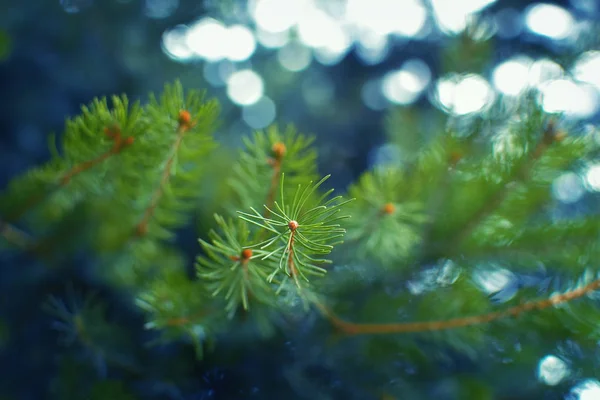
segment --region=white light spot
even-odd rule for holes
[[[552,182],[552,191],[554,196],[560,201],[568,204],[576,202],[584,195],[585,191],[583,186],[581,177],[575,173],[571,172],[566,172]]]
[[[226,46],[224,52],[227,58],[232,61],[244,61],[251,57],[256,48],[256,42],[253,33],[246,26],[240,25],[235,25],[227,28],[227,39],[223,42]]]
[[[559,79],[542,84],[540,88],[541,99],[544,110],[550,113],[559,112],[564,112],[574,117],[585,118],[589,117],[595,114],[599,105],[598,92],[588,85],[579,84],[567,79]]]
[[[298,38],[306,45],[314,48],[331,46],[335,48],[336,42],[344,42],[344,33],[341,27],[336,20],[335,20],[322,10],[314,8],[302,15],[298,23]]]
[[[419,33],[426,21],[427,13],[420,0],[391,1],[387,0],[348,0],[346,11],[346,19],[360,30],[367,31],[381,35],[395,34],[412,37]]]
[[[266,127],[274,121],[276,114],[276,107],[274,103],[270,98],[264,96],[258,101],[251,105],[243,107],[242,114],[242,118],[247,125],[254,129],[261,129]]]
[[[574,387],[570,392],[575,396],[576,396],[575,400],[596,400],[600,399],[600,381],[593,379],[587,379]]]
[[[467,22],[471,15],[494,3],[497,0],[463,0],[459,1],[437,0],[431,0],[436,21],[442,31],[455,34],[463,31],[467,27]]]
[[[574,19],[569,11],[557,5],[551,4],[538,3],[532,6],[526,11],[525,16],[526,25],[533,33],[553,39],[560,40],[568,38],[573,31]]]
[[[490,294],[498,292],[506,288],[514,279],[514,274],[510,271],[504,268],[494,268],[492,269],[478,270],[474,272],[473,277],[474,282],[486,293]]]
[[[311,50],[301,44],[293,42],[279,49],[277,56],[279,63],[285,68],[290,71],[296,72],[304,70],[310,65],[312,58]]]
[[[588,51],[580,56],[576,62],[573,69],[573,75],[577,80],[589,83],[594,85],[600,89],[600,51]]]
[[[357,44],[356,53],[366,64],[371,65],[377,64],[383,61],[388,54],[389,48],[388,36],[372,33],[370,34],[362,34]]]
[[[495,96],[494,92],[489,84],[484,78],[479,75],[473,74],[468,74],[457,78],[453,77],[439,80],[436,86],[436,97],[441,106],[447,111],[458,115],[462,115],[479,112],[490,106]]]
[[[589,167],[585,175],[585,182],[588,188],[592,191],[600,192],[600,164],[596,164]]]
[[[391,72],[385,75],[382,81],[382,91],[386,98],[392,102],[398,104],[409,104],[415,101],[429,83],[431,77],[431,73],[427,65],[422,60],[414,59],[406,62],[403,67],[399,70]]]
[[[232,73],[227,82],[227,93],[229,98],[235,103],[239,105],[245,106],[254,104],[263,96],[264,86],[262,78],[256,73],[250,70],[242,70]]]
[[[314,57],[316,61],[323,65],[329,66],[334,65],[340,62],[345,56],[346,52],[339,53],[331,50],[325,47],[321,47],[314,50]]]
[[[517,96],[524,90],[527,88],[529,79],[529,69],[532,61],[526,57],[516,57],[505,62],[497,66],[494,70],[492,78],[494,84],[499,91],[506,95],[513,96]]]
[[[203,18],[195,24],[189,29],[186,41],[188,47],[197,55],[209,61],[217,61],[222,59],[226,56],[225,52],[226,46],[223,46],[223,42],[227,40],[228,32],[224,25],[218,21],[211,18]]]
[[[164,52],[172,59],[179,61],[183,61],[191,58],[194,56],[194,52],[187,46],[186,40],[188,29],[188,27],[184,25],[178,25],[172,29],[164,32],[162,36],[162,41],[161,46]]]
[[[276,33],[286,31],[296,25],[298,19],[302,14],[308,3],[307,1],[295,0],[291,1],[273,0],[258,0],[252,10],[250,10],[258,26],[265,31]]]
[[[258,41],[263,47],[268,48],[279,48],[287,44],[290,38],[289,32],[287,31],[276,33],[265,31],[259,28],[256,31],[256,36]]]
[[[550,386],[554,386],[561,382],[569,373],[568,365],[561,359],[553,355],[547,355],[539,362],[538,369],[538,379],[542,382]]]

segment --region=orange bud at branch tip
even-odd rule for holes
[[[251,249],[243,249],[241,255],[242,259],[245,260],[249,260],[251,258],[252,254],[253,253]]]
[[[296,231],[299,226],[298,222],[294,220],[290,220],[288,224],[288,228],[293,232]]]
[[[281,160],[285,154],[287,149],[286,148],[285,144],[281,142],[277,142],[273,144],[272,149],[274,156],[277,160]]]
[[[382,212],[387,215],[390,215],[394,213],[395,209],[395,208],[394,204],[390,203],[386,203],[382,208]]]
[[[178,116],[178,120],[179,126],[185,128],[189,128],[191,125],[191,115],[189,111],[185,110],[181,110]]]

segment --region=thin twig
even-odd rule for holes
[[[381,334],[408,333],[431,331],[438,331],[470,326],[479,324],[488,323],[506,317],[516,317],[526,312],[536,310],[541,310],[564,303],[582,297],[587,294],[600,288],[600,278],[584,286],[562,294],[558,294],[542,300],[532,301],[503,310],[475,316],[461,317],[448,320],[426,321],[422,322],[388,323],[375,324],[371,323],[355,323],[346,321],[336,315],[326,307],[319,303],[314,303],[317,307],[329,320],[333,325],[345,334],[350,335]]]

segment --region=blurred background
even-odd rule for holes
[[[365,170],[386,159],[406,157],[387,139],[385,117],[390,110],[401,110],[406,129],[417,129],[419,134],[444,127],[447,120],[475,118],[498,102],[510,109],[511,102],[525,90],[535,88],[545,111],[562,112],[575,125],[597,124],[600,116],[600,2],[596,0],[529,1],[525,0],[58,0],[21,2],[0,0],[0,187],[5,188],[10,178],[49,159],[47,134],[62,131],[65,118],[74,115],[94,97],[122,93],[144,102],[149,91],[161,91],[164,83],[179,78],[187,88],[206,88],[223,106],[217,140],[227,147],[238,148],[243,136],[274,123],[294,123],[302,133],[316,134],[321,173],[331,173],[333,184],[343,190]],[[63,277],[40,283],[41,269],[26,266],[32,260],[0,258],[0,399],[80,398],[56,394],[56,357],[62,351],[39,305],[54,289],[64,286]],[[265,348],[250,349],[245,369],[223,371],[196,365],[185,373],[192,377],[189,390],[168,388],[151,381],[152,393],[141,398],[189,399],[228,398],[278,398],[265,395],[267,377],[285,363],[293,365],[292,344],[284,342],[272,354],[272,360],[262,355],[259,370],[253,355],[265,353]],[[575,204],[585,196],[600,192],[600,164],[592,165],[582,174],[566,173],[553,186],[554,197],[566,204]],[[560,383],[567,367],[554,359],[541,360],[530,380],[550,386]],[[600,380],[590,379],[568,390],[572,400],[600,399]],[[289,399],[300,384],[293,367],[276,389]],[[104,399],[126,398],[118,385],[99,390]],[[314,371],[315,379],[336,381],[326,371]],[[22,295],[28,284],[32,295],[25,299]],[[160,363],[171,356],[154,355]]]

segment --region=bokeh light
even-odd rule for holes
[[[186,39],[187,37],[188,27],[184,25],[178,25],[172,29],[168,30],[163,33],[161,45],[164,52],[172,59],[179,61],[184,61],[189,59],[194,56],[194,52],[188,47]]]
[[[563,379],[567,377],[569,373],[569,369],[567,363],[561,359],[553,355],[548,355],[540,360],[538,367],[538,379],[542,382],[548,385],[553,386],[559,384]]]
[[[458,115],[463,115],[480,112],[490,107],[495,97],[495,94],[490,85],[482,76],[475,74],[458,75],[452,75],[438,80],[435,90],[435,98],[437,105],[446,111]]]
[[[263,96],[264,88],[263,79],[256,72],[246,69],[244,70],[234,72],[227,80],[227,95],[233,102],[239,105],[245,106],[254,104]]]
[[[573,75],[577,80],[595,85],[600,90],[600,51],[589,51],[582,54],[575,63],[573,69]]]
[[[567,204],[577,202],[585,194],[585,190],[583,186],[583,182],[580,176],[573,172],[567,172],[555,179],[552,184],[552,192],[555,198],[560,201]]]
[[[585,174],[585,182],[588,189],[596,192],[600,192],[600,163],[589,166]]]
[[[295,41],[289,43],[278,50],[277,55],[278,60],[282,67],[290,71],[297,72],[306,69],[310,64],[312,60],[312,51],[305,46]]]
[[[386,98],[390,101],[397,104],[409,104],[415,101],[427,86],[431,78],[431,73],[429,67],[422,60],[416,59],[406,61],[401,69],[391,72],[385,75],[382,80],[382,90]]]
[[[514,281],[515,277],[514,273],[507,269],[493,265],[485,266],[476,270],[473,274],[473,281],[480,287],[482,291],[488,294],[499,292],[506,288]]]
[[[517,96],[523,92],[527,88],[529,81],[529,73],[532,62],[529,57],[519,56],[505,61],[497,66],[493,71],[492,78],[494,85],[501,93],[511,96]]]
[[[542,3],[532,5],[525,13],[525,21],[526,25],[530,31],[538,35],[547,37],[556,40],[566,39],[572,34],[574,27],[574,19],[569,11],[557,5]]]
[[[588,379],[583,381],[578,384],[571,390],[571,394],[574,396],[574,400],[595,400],[600,399],[600,382],[595,379]]]
[[[477,12],[494,3],[497,0],[463,0],[459,1],[437,0],[431,0],[435,18],[440,29],[444,32],[452,34],[456,34],[462,32],[467,26],[469,20],[472,15]]]
[[[557,79],[540,85],[541,101],[544,110],[550,113],[562,112],[575,117],[584,118],[592,116],[597,112],[599,104],[598,92],[588,85],[579,84],[569,79]]]
[[[242,112],[242,119],[247,125],[254,129],[262,129],[274,122],[276,115],[276,105],[268,96],[264,96],[254,104],[243,107]]]

